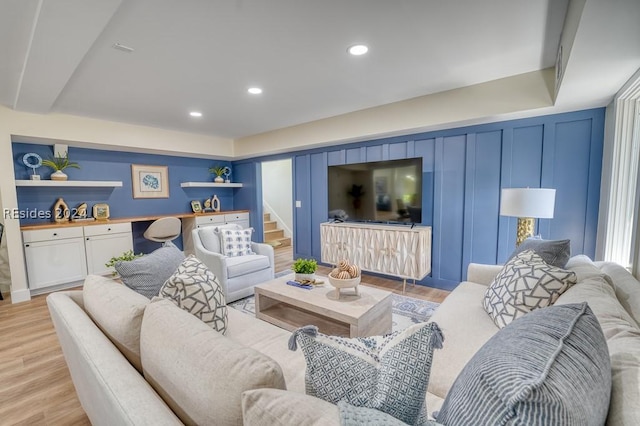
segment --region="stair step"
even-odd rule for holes
[[[264,224],[264,228],[263,226],[264,231],[273,230],[277,229],[277,221],[265,221]]]
[[[263,216],[263,221],[269,221],[271,220],[270,215],[270,213],[264,213]]]
[[[265,230],[264,233],[264,240],[267,241],[273,240],[281,238],[284,238],[284,231],[281,229],[277,229],[273,230]]]
[[[271,245],[276,249],[283,247],[286,247],[291,246],[291,238],[287,237],[283,237],[281,238],[274,239],[267,241],[265,241],[266,244],[270,244]]]

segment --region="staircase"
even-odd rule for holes
[[[265,213],[263,218],[264,226],[263,228],[264,232],[264,242],[271,245],[275,248],[290,246],[291,244],[291,237],[284,237],[284,231],[278,228],[277,221],[272,221],[269,213]]]

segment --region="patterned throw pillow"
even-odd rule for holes
[[[295,331],[289,342],[290,349],[297,350],[296,342],[301,346],[307,363],[306,376],[306,393],[336,404],[341,401],[360,407],[373,408],[386,413],[408,424],[425,424],[427,420],[425,398],[434,348],[442,348],[443,335],[436,323],[419,323],[402,331],[383,336],[351,339],[320,334],[316,326],[306,326]]]
[[[254,254],[251,248],[252,243],[251,238],[253,232],[253,228],[239,229],[225,229],[221,228],[219,232],[221,240],[222,252],[225,256],[233,257]]]
[[[607,417],[611,391],[611,364],[606,340],[597,318],[586,303],[552,306],[534,311],[499,331],[482,346],[459,374],[449,391],[436,419],[440,423],[450,426],[487,425],[516,425],[543,426],[552,425],[577,426],[604,425]]]
[[[165,282],[160,291],[160,296],[169,299],[179,307],[189,312],[222,334],[226,333],[227,319],[227,309],[223,292],[214,274],[197,258],[191,255],[181,263],[174,274]]]
[[[518,254],[506,264],[485,292],[483,307],[498,327],[502,328],[516,319],[535,309],[552,305],[562,293],[577,282],[576,273],[546,264],[541,257],[531,250],[527,250]]]
[[[571,248],[569,239],[561,240],[544,240],[540,238],[531,237],[526,239],[516,248],[507,261],[511,260],[513,258],[518,254],[526,250],[531,250],[543,258],[542,259],[549,264],[561,268],[565,268],[567,263],[570,258]]]

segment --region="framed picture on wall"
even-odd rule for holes
[[[133,198],[169,198],[168,170],[168,166],[162,166],[140,165],[132,164],[132,176]]]

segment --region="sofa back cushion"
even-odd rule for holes
[[[140,332],[144,310],[149,303],[148,299],[123,285],[108,278],[94,275],[88,275],[85,280],[83,290],[84,309],[100,329],[114,344],[136,369],[142,371],[140,356]]]
[[[185,424],[196,424],[237,425],[242,423],[241,393],[246,390],[264,388],[285,389],[285,383],[281,368],[275,361],[267,356],[233,341],[220,334],[192,315],[164,299],[155,299],[145,310],[141,333],[141,349],[143,370],[145,378]]]
[[[637,325],[640,327],[640,282],[624,268],[617,264],[610,262],[606,262],[601,265],[601,271],[609,276],[613,286],[617,298],[625,309],[633,318]]]
[[[605,339],[595,316],[586,303],[547,307],[533,311],[511,323],[491,338],[476,354],[464,368],[449,392],[436,420],[448,426],[482,424],[571,425],[603,425],[607,417],[611,388],[611,368]]]

